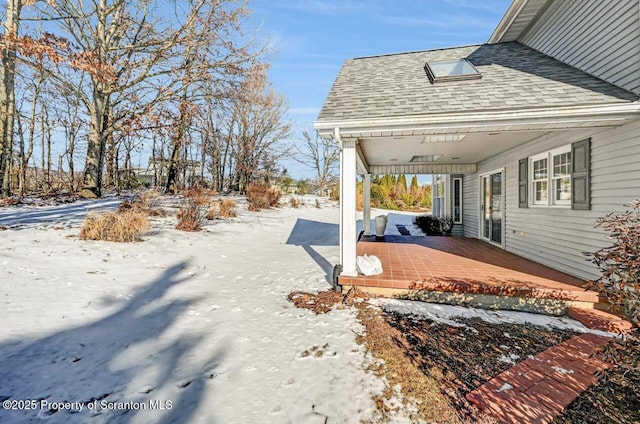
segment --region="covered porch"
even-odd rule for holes
[[[461,237],[442,237],[385,235],[383,239],[364,235],[357,243],[357,255],[374,255],[380,258],[383,266],[383,273],[375,276],[339,276],[339,283],[345,288],[356,287],[372,294],[388,296],[408,296],[436,302],[466,304],[490,308],[513,309],[564,315],[568,307],[593,308],[599,300],[597,293],[583,288],[585,281],[513,254],[480,240]]]
[[[341,286],[361,286],[385,295],[414,292],[433,300],[451,303],[479,302],[487,306],[513,308],[505,303],[524,298],[563,309],[572,302],[582,302],[584,307],[593,307],[598,297],[581,289],[582,280],[514,255],[526,256],[581,278],[591,278],[595,270],[586,269],[583,252],[601,242],[598,235],[583,241],[584,229],[594,226],[591,211],[591,136],[637,120],[637,96],[518,43],[498,43],[358,58],[346,60],[314,125],[321,136],[334,139],[340,149],[340,271],[337,281]],[[445,176],[441,212],[452,217],[463,238],[429,238],[418,240],[388,238],[383,244],[371,240],[371,176],[386,174],[435,174]],[[376,277],[359,277],[356,267],[357,255],[374,254],[382,260],[384,273]],[[363,237],[359,241],[356,214],[356,182],[359,174],[363,179]],[[455,66],[448,78],[434,78],[432,66]],[[561,156],[568,166],[552,168],[553,160]],[[548,182],[552,175],[564,181]],[[556,182],[561,190],[549,191]]]

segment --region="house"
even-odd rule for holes
[[[356,174],[364,175],[365,197],[364,234],[371,234],[368,190],[373,174],[434,174],[434,214],[453,216],[457,234],[482,241],[580,279],[596,278],[599,273],[584,254],[609,245],[605,234],[594,226],[597,218],[611,212],[625,211],[624,205],[640,196],[640,1],[560,0],[514,0],[486,44],[350,59],[344,63],[314,125],[323,137],[332,137],[341,146],[341,224],[340,245],[341,277],[356,277],[356,217],[355,196]]]

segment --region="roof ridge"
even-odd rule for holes
[[[374,55],[356,57],[349,60],[372,59],[370,58],[388,57],[402,55],[421,53],[459,49],[473,47],[478,47],[489,44],[487,43],[478,43],[476,44],[472,44],[450,47],[445,47],[441,48],[420,50],[400,52]]]

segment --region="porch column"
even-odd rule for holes
[[[340,182],[341,186],[340,201],[341,208],[340,243],[340,253],[342,268],[342,276],[357,276],[356,265],[356,248],[357,238],[356,233],[357,229],[356,224],[356,144],[355,140],[351,140],[341,141],[338,127],[335,130],[335,139],[342,145],[341,154],[341,173]]]
[[[364,174],[363,193],[363,228],[365,237],[371,235],[371,174]]]

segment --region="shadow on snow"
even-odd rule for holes
[[[143,402],[149,407],[149,400],[172,401],[172,407],[163,411],[135,410],[104,410],[90,421],[127,423],[133,420],[151,422],[186,422],[192,417],[203,397],[207,380],[215,375],[214,371],[226,355],[225,349],[220,347],[213,348],[203,345],[206,340],[195,332],[186,332],[176,337],[161,337],[196,299],[163,300],[168,290],[188,280],[178,275],[187,266],[184,262],[175,265],[165,271],[162,276],[134,295],[119,310],[96,322],[59,332],[34,340],[19,340],[0,344],[0,399],[46,399],[52,402],[89,402],[102,399],[109,402]],[[47,418],[49,422],[83,422],[96,413],[85,407],[82,412],[56,411],[8,411],[0,408],[0,422],[23,422],[30,419]],[[193,359],[196,352],[200,353],[201,360]],[[167,397],[167,392],[174,394],[172,399]],[[147,417],[143,414],[157,414]]]

